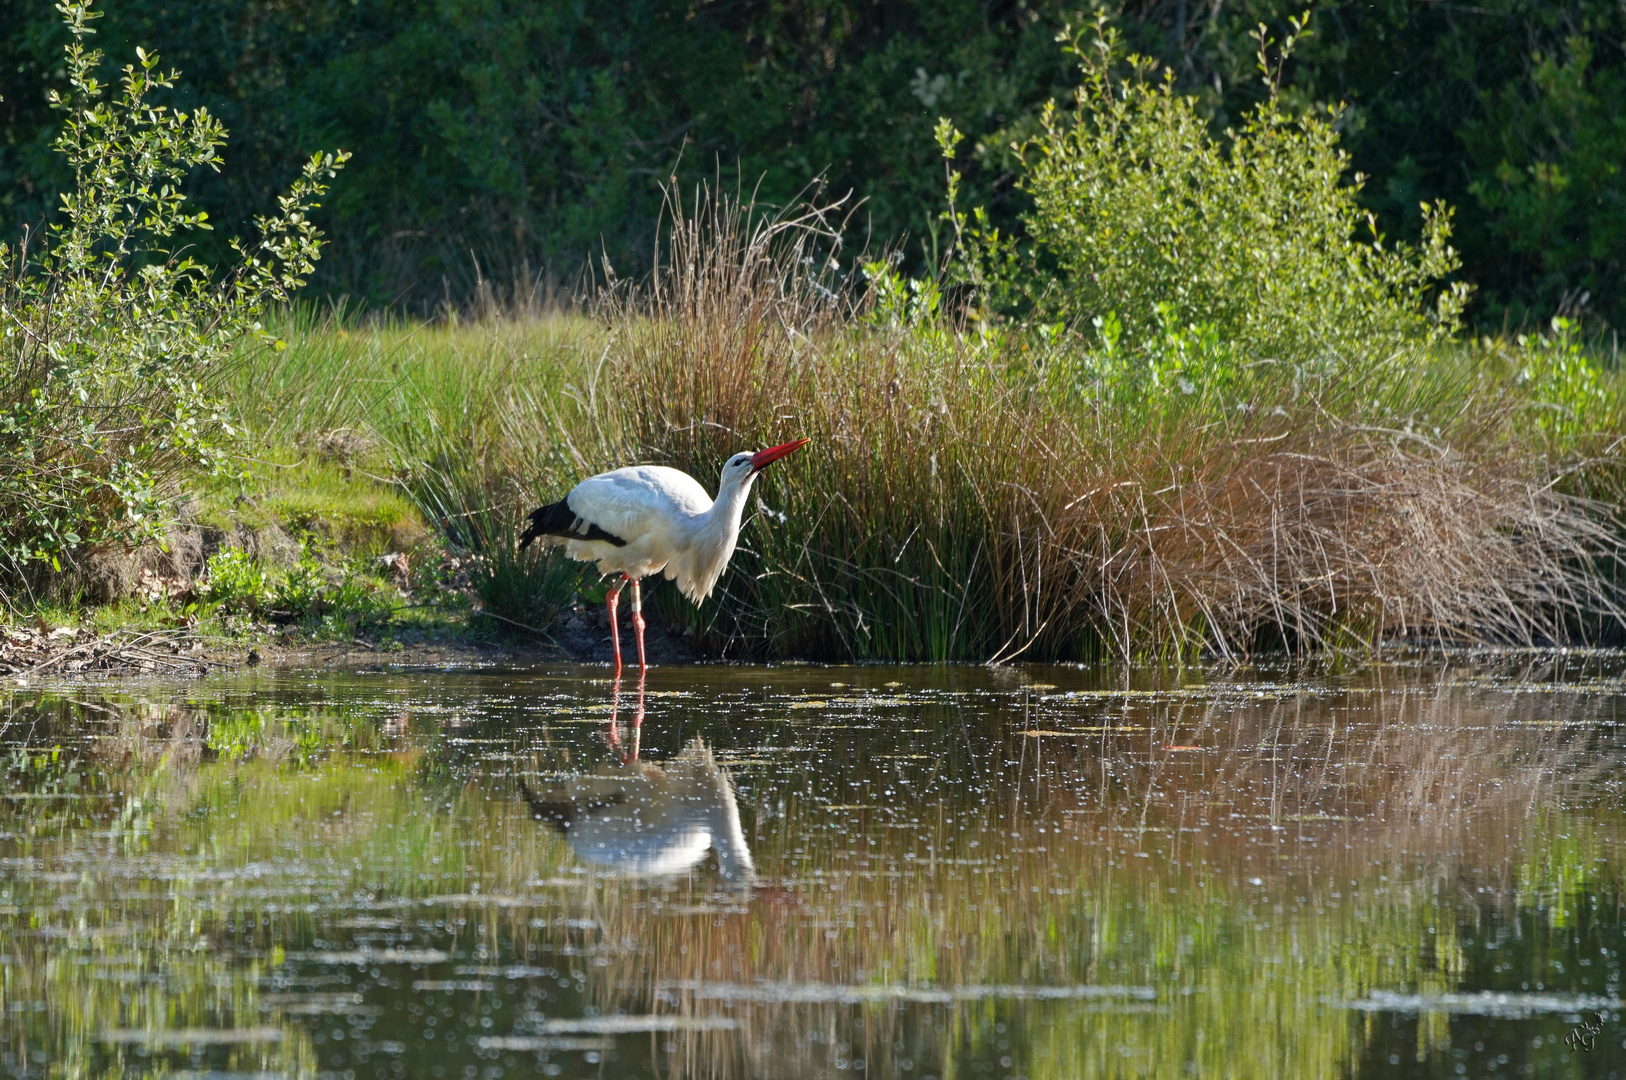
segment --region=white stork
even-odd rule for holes
[[[638,647],[640,673],[646,670],[640,578],[659,572],[676,581],[680,590],[698,605],[710,594],[734,551],[749,490],[757,474],[773,462],[805,446],[811,440],[801,439],[761,451],[737,453],[724,464],[715,502],[695,479],[676,469],[659,466],[634,466],[603,473],[582,481],[563,500],[534,510],[519,545],[522,551],[538,538],[563,546],[568,558],[596,563],[601,574],[620,576],[606,597],[617,677],[622,669],[618,624],[619,595],[624,583],[632,583],[631,611]]]

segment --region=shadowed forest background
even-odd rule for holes
[[[647,267],[664,179],[736,175],[765,202],[787,204],[815,177],[866,200],[850,222],[850,243],[898,247],[917,272],[938,245],[944,176],[931,128],[943,116],[968,135],[959,152],[966,193],[1007,224],[1024,209],[1010,144],[1033,132],[1046,99],[1066,101],[1079,73],[1053,37],[1090,14],[1056,2],[641,0],[616,5],[500,0],[111,0],[96,31],[110,71],[141,43],[184,72],[172,103],[210,109],[233,134],[223,173],[199,170],[192,195],[218,229],[197,239],[206,262],[287,184],[311,146],[343,147],[356,155],[317,219],[332,241],[312,283],[317,291],[425,313],[470,299],[480,281],[566,280],[601,252],[623,274]],[[1467,321],[1488,329],[1539,323],[1558,313],[1605,332],[1621,320],[1626,239],[1626,7],[1614,0],[1435,2],[1311,3],[1311,29],[1285,70],[1287,103],[1346,103],[1339,125],[1356,170],[1371,176],[1360,196],[1392,237],[1416,239],[1422,202],[1442,198],[1455,207],[1461,278],[1478,286]],[[1164,63],[1220,130],[1264,96],[1248,34],[1262,21],[1277,31],[1303,0],[1134,0],[1108,7],[1129,46]],[[7,227],[43,220],[71,175],[50,146],[55,127],[43,93],[63,80],[64,24],[43,0],[4,0],[0,15],[0,210]]]

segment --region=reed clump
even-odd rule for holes
[[[1606,507],[1555,490],[1551,477],[1518,457],[1505,442],[1436,439],[1315,415],[1283,419],[1272,432],[1230,438],[1193,454],[1128,462],[1127,477],[1069,508],[1058,529],[1076,545],[1100,522],[1095,542],[1077,547],[1072,569],[1085,587],[1099,590],[1101,615],[1110,621],[1118,652],[1131,651],[1138,637],[1241,655],[1262,639],[1304,650],[1339,644],[1340,635],[1529,643],[1563,640],[1576,620],[1614,607],[1597,565],[1615,546]]]

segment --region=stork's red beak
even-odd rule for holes
[[[770,464],[806,446],[811,441],[804,438],[758,452],[752,458],[753,472],[760,472]]]

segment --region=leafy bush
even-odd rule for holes
[[[240,549],[222,549],[208,559],[207,568],[208,577],[207,598],[229,609],[251,613],[263,605],[269,595],[269,583],[267,574],[259,561]]]
[[[694,4],[688,0],[647,0],[633,5],[399,0],[304,0],[291,4],[250,0],[112,0],[106,35],[113,40],[160,44],[186,68],[192,93],[232,110],[233,130],[256,150],[196,190],[219,221],[234,220],[250,194],[280,182],[279,159],[314,133],[359,152],[354,171],[328,207],[336,247],[325,251],[321,271],[330,291],[423,310],[515,281],[523,291],[541,265],[565,276],[601,249],[619,266],[645,262],[661,199],[649,177],[677,174],[689,185],[721,167],[764,179],[764,201],[787,202],[813,175],[825,172],[835,190],[861,189],[877,236],[924,235],[933,217],[936,178],[930,140],[932,119],[946,109],[976,135],[993,132],[1049,93],[1066,74],[1050,45],[1061,0],[999,10],[979,0],[911,4],[905,19],[866,0],[843,0],[817,8]],[[0,194],[28,212],[45,202],[57,178],[35,144],[39,112],[26,100],[0,112]],[[8,34],[0,34],[0,93],[22,98],[55,66],[41,4],[7,5]]]
[[[349,637],[360,628],[386,623],[393,613],[392,604],[376,582],[368,580],[361,567],[354,563],[347,564],[336,574],[324,565],[313,546],[308,543],[299,561],[276,582],[271,591],[271,609],[277,621],[302,623],[319,637]]]
[[[1052,102],[1042,113],[1039,132],[1019,146],[1023,172],[1019,186],[1032,200],[1021,245],[988,226],[986,213],[950,213],[963,245],[961,273],[985,302],[1035,321],[1079,329],[1107,348],[1149,355],[1174,332],[1218,336],[1256,358],[1317,356],[1388,349],[1453,331],[1467,295],[1466,286],[1452,285],[1427,304],[1440,280],[1458,265],[1450,240],[1450,212],[1441,203],[1424,207],[1424,241],[1418,249],[1386,242],[1358,203],[1359,183],[1345,184],[1347,163],[1331,111],[1289,112],[1278,94],[1280,60],[1272,68],[1261,31],[1258,56],[1270,93],[1239,127],[1215,138],[1192,98],[1176,92],[1172,71],[1155,80],[1153,62],[1132,54],[1121,74],[1118,36],[1103,18],[1095,23],[1092,43],[1066,31],[1062,38],[1084,76],[1075,108],[1064,113]],[[960,135],[944,120],[938,138],[949,157]]]
[[[301,558],[276,584],[272,593],[273,610],[294,619],[321,613],[327,588],[327,576],[323,565],[307,547]]]
[[[332,638],[351,637],[363,628],[379,626],[388,622],[393,614],[393,606],[378,584],[368,580],[352,566],[347,568],[340,579],[322,597],[322,615],[316,629],[320,636]]]
[[[1528,280],[1522,291],[1531,307],[1586,312],[1590,303],[1619,319],[1626,276],[1626,184],[1626,124],[1620,109],[1626,98],[1626,68],[1599,63],[1593,41],[1577,35],[1567,40],[1564,57],[1538,53],[1530,64],[1529,88],[1514,84],[1484,95],[1485,116],[1467,127],[1464,143],[1478,176],[1468,188],[1492,216],[1491,232],[1518,256]]]
[[[1600,371],[1589,362],[1580,341],[1576,326],[1571,320],[1555,317],[1551,322],[1551,335],[1518,335],[1520,365],[1516,380],[1538,406],[1537,425],[1547,434],[1562,437],[1597,433],[1609,402]]]
[[[1012,173],[1009,144],[1031,133],[1042,102],[1068,94],[1075,80],[1050,43],[1057,26],[1079,8],[1106,8],[1134,48],[1163,60],[1207,116],[1240,117],[1259,96],[1247,36],[1262,21],[1280,27],[1306,0],[1217,3],[938,0],[934,3],[696,4],[691,0],[649,0],[629,5],[399,0],[164,0],[110,0],[102,38],[116,55],[135,43],[154,45],[188,71],[185,92],[229,110],[235,137],[256,150],[190,188],[220,227],[244,232],[260,193],[283,182],[283,162],[315,135],[358,151],[358,165],[328,209],[336,249],[326,249],[318,275],[327,291],[423,309],[474,295],[544,265],[565,273],[602,246],[619,267],[643,261],[660,202],[647,177],[670,175],[679,142],[688,144],[676,168],[686,187],[721,166],[758,178],[763,201],[785,204],[814,173],[866,199],[855,233],[932,249],[934,187],[929,140],[932,119],[946,115],[968,134],[967,185],[1004,226],[1021,207],[1002,181]],[[1361,197],[1392,233],[1416,236],[1419,200],[1445,197],[1456,209],[1467,278],[1480,286],[1484,322],[1544,320],[1563,298],[1618,324],[1626,306],[1620,231],[1622,128],[1616,119],[1626,67],[1626,9],[1616,0],[1478,0],[1472,5],[1392,2],[1313,4],[1319,34],[1303,43],[1288,74],[1295,99],[1351,102],[1343,142],[1372,179]],[[0,46],[0,202],[9,218],[26,221],[52,207],[64,182],[41,135],[48,111],[36,100],[59,66],[49,4],[9,3]]]
[[[159,536],[181,475],[215,465],[233,432],[224,410],[209,392],[209,378],[245,340],[275,344],[260,322],[266,304],[289,299],[315,264],[321,240],[308,216],[346,155],[319,155],[310,159],[273,216],[259,219],[259,240],[249,245],[231,241],[237,264],[217,275],[187,254],[186,233],[209,227],[205,214],[189,212],[182,186],[195,168],[219,169],[226,130],[207,110],[177,111],[158,102],[179,76],[140,49],[111,98],[95,74],[101,55],[84,47],[96,14],[82,1],[60,5],[73,39],[66,49],[68,92],[49,94],[64,123],[54,145],[74,169],[74,187],[63,196],[59,222],[13,246],[0,244],[0,565],[15,575],[40,562],[57,567],[85,547],[129,547]]]

